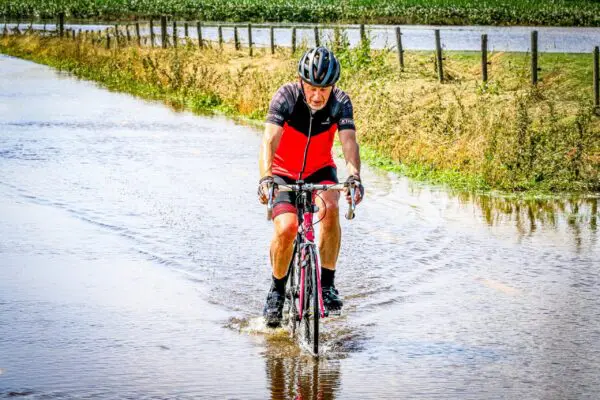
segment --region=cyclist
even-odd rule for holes
[[[292,184],[301,179],[308,183],[323,184],[338,183],[336,166],[332,154],[332,147],[337,130],[349,174],[348,182],[355,182],[359,189],[355,191],[355,203],[359,204],[365,192],[360,182],[360,159],[350,97],[336,86],[341,70],[339,62],[331,51],[324,47],[316,47],[305,52],[298,64],[298,81],[284,84],[272,98],[267,117],[259,158],[260,178],[258,192],[260,202],[266,204],[270,185]],[[281,322],[288,268],[293,252],[293,245],[298,229],[294,192],[275,192],[273,215],[275,232],[270,247],[270,256],[273,274],[271,287],[269,291],[263,313],[268,326],[278,326]],[[328,314],[340,313],[343,303],[334,284],[335,271],[341,240],[338,205],[340,194],[334,191],[325,191],[316,199],[320,227],[318,243],[321,261],[321,278],[324,306]],[[351,203],[350,194],[346,192],[346,200]]]

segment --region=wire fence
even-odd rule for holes
[[[253,56],[257,44],[254,39],[257,32],[269,36],[266,44],[263,40],[261,44],[274,54],[277,48],[288,48],[293,55],[301,45],[312,44],[319,46],[322,42],[324,31],[357,31],[359,35],[359,46],[370,46],[371,39],[365,25],[285,25],[213,23],[205,23],[198,21],[181,23],[175,20],[169,20],[165,15],[158,20],[139,21],[127,24],[115,24],[109,27],[91,26],[87,29],[73,29],[66,24],[64,14],[59,14],[55,24],[34,24],[33,20],[27,24],[4,24],[2,35],[19,34],[25,32],[38,31],[43,34],[69,38],[73,40],[86,40],[109,49],[127,46],[153,47],[162,48],[176,47],[184,43],[195,43],[199,49],[213,42],[221,48],[227,43],[232,43],[236,50],[247,49],[249,55]],[[532,86],[539,83],[539,32],[534,30],[530,32],[530,73]],[[444,72],[444,50],[442,44],[442,31],[434,28],[432,34],[435,45],[435,56],[433,60],[439,81],[443,83],[446,79]],[[600,114],[600,86],[599,45],[592,49],[593,89],[594,106],[596,113]],[[489,79],[488,45],[489,41],[489,34],[481,34],[480,40],[481,64],[481,79],[486,84]],[[403,33],[400,27],[392,27],[395,32],[395,42],[387,47],[397,53],[399,70],[404,70],[405,66]],[[281,43],[276,41],[276,31],[280,32],[284,31],[289,32],[289,42]],[[207,37],[206,30],[216,30],[216,37]],[[224,29],[232,30],[232,37],[225,38]],[[307,29],[312,33],[311,37],[306,35]],[[303,30],[302,38],[298,33]]]

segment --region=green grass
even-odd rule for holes
[[[334,22],[353,23],[414,24],[433,24],[522,25],[600,26],[600,2],[590,0],[376,0],[234,0],[228,1],[214,0],[0,0],[0,16],[25,17],[38,16],[50,19],[62,11],[75,18],[118,18],[142,16],[174,15],[180,18],[197,19],[206,21],[299,22],[322,23]]]

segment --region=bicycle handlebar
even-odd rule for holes
[[[268,196],[267,209],[267,220],[272,220],[273,207],[273,203],[274,189],[275,185],[271,184],[269,188]]]
[[[350,191],[351,202],[345,215],[346,219],[350,220],[354,219],[356,206],[354,198],[355,190],[355,185],[347,182],[334,184],[320,184],[304,183],[300,185],[296,184],[283,185],[283,184],[278,185],[278,191],[300,191],[304,190],[309,191],[345,191],[348,187]],[[274,185],[270,185],[267,207],[267,219],[272,220],[273,205]]]

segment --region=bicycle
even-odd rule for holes
[[[350,220],[355,217],[355,205],[354,198],[356,183],[320,184],[305,183],[300,180],[294,184],[288,185],[278,184],[279,191],[297,191],[296,205],[298,220],[298,231],[294,245],[293,255],[288,270],[288,278],[284,308],[287,304],[287,312],[283,313],[287,319],[292,337],[296,336],[297,325],[302,324],[303,328],[302,333],[310,350],[318,357],[319,348],[319,320],[325,317],[320,275],[320,261],[318,248],[314,242],[315,238],[313,226],[313,214],[318,211],[315,201],[319,191],[335,190],[340,191],[350,190],[351,202],[345,217]],[[267,213],[267,219],[272,220],[274,186],[272,184],[268,194]]]

